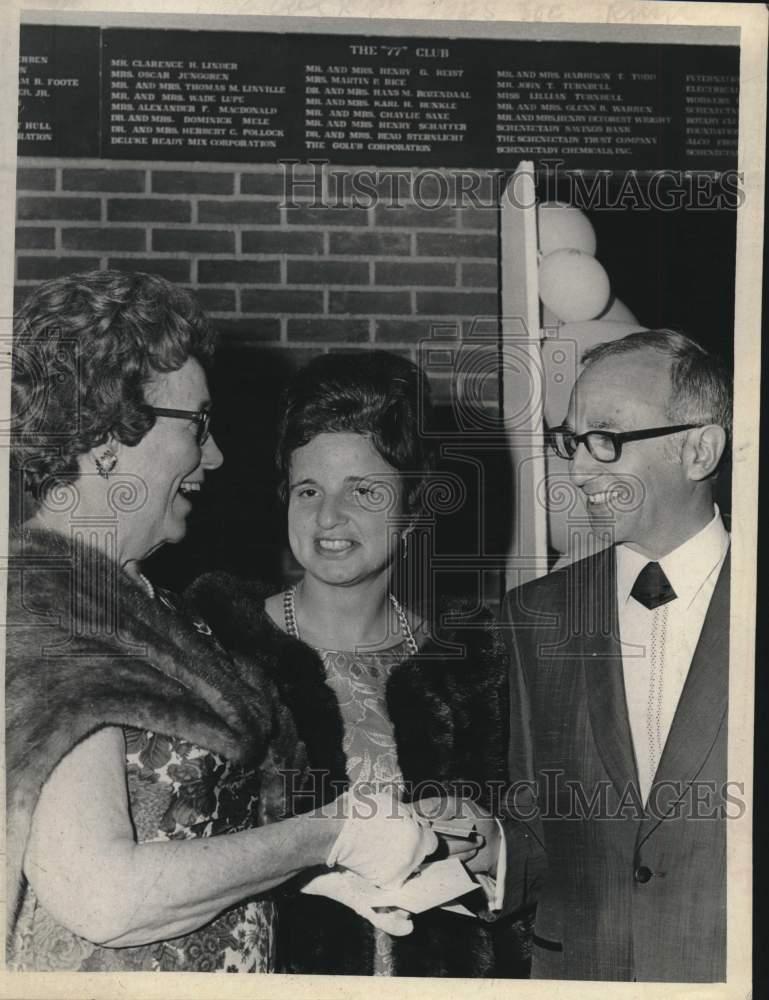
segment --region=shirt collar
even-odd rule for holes
[[[689,607],[708,578],[721,566],[729,543],[729,535],[724,526],[718,507],[714,504],[714,517],[701,530],[659,560],[660,564],[674,591],[685,607]],[[623,544],[617,547],[617,595],[619,608],[628,601],[632,588],[639,573],[650,559]]]

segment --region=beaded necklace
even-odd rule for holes
[[[299,639],[300,637],[296,617],[295,597],[297,585],[293,585],[283,593],[283,607],[286,632],[293,637]],[[404,609],[391,592],[387,595],[397,616],[402,634],[406,642],[409,655],[414,657],[418,652],[418,646],[414,637]]]

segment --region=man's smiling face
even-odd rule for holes
[[[571,470],[575,483],[584,493],[591,522],[596,527],[613,530],[614,542],[625,543],[651,557],[657,558],[676,547],[693,533],[689,515],[694,485],[675,453],[675,436],[624,442],[619,460],[603,464],[592,457],[584,444],[580,444],[571,462]],[[666,426],[678,422],[670,419],[668,409],[671,392],[669,361],[656,350],[644,349],[598,360],[584,370],[573,389],[566,424],[578,434],[596,430],[619,432]]]

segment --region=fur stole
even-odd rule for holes
[[[388,712],[393,723],[399,762],[407,787],[407,797],[431,796],[459,781],[480,788],[479,803],[489,806],[487,791],[494,781],[500,786],[507,781],[506,751],[509,714],[507,660],[504,645],[490,615],[455,603],[441,607],[432,622],[431,635],[416,657],[405,659],[392,670],[386,689]],[[334,799],[346,785],[346,762],[342,745],[343,725],[335,694],[325,683],[324,663],[313,649],[284,633],[266,616],[264,600],[274,589],[221,574],[211,574],[198,579],[189,594],[226,647],[253,658],[273,680],[307,750],[310,773],[293,787],[293,809],[298,813]],[[409,976],[489,976],[522,975],[519,928],[508,918],[489,923],[437,910],[416,917],[414,933],[392,941],[396,974]],[[296,880],[280,892],[279,956],[285,972],[367,975],[372,973],[375,943],[372,927],[346,907],[322,898],[298,895]]]
[[[277,761],[279,765],[294,761],[296,738],[288,716],[278,708],[272,683],[246,658],[231,658],[200,622],[197,627],[159,600],[153,600],[123,572],[117,564],[100,551],[45,531],[27,530],[11,537],[8,570],[6,677],[7,820],[9,933],[12,928],[22,882],[21,865],[32,816],[41,787],[61,758],[85,737],[104,725],[130,726],[176,736],[236,760]],[[274,811],[283,812],[283,802],[274,804]]]

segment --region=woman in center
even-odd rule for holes
[[[301,881],[290,882],[279,903],[278,947],[285,972],[465,977],[525,975],[527,920],[506,914],[526,901],[519,885],[512,900],[503,897],[505,842],[515,843],[517,831],[500,837],[492,793],[505,783],[508,707],[506,658],[503,644],[489,614],[435,603],[422,618],[393,595],[393,567],[407,552],[409,535],[425,511],[435,447],[428,431],[430,409],[428,383],[416,364],[387,352],[320,355],[294,376],[286,391],[277,457],[281,494],[287,503],[289,544],[304,573],[297,583],[278,593],[218,576],[198,581],[212,626],[232,648],[241,648],[267,663],[305,741],[313,770],[312,787],[296,785],[292,801],[297,812],[316,807],[349,785],[364,793],[394,785],[403,801],[421,800],[423,810],[446,819],[473,816],[483,846],[466,865],[477,875],[478,891],[462,899],[478,916],[433,909],[415,917],[413,934],[394,939],[330,899],[301,892]]]

